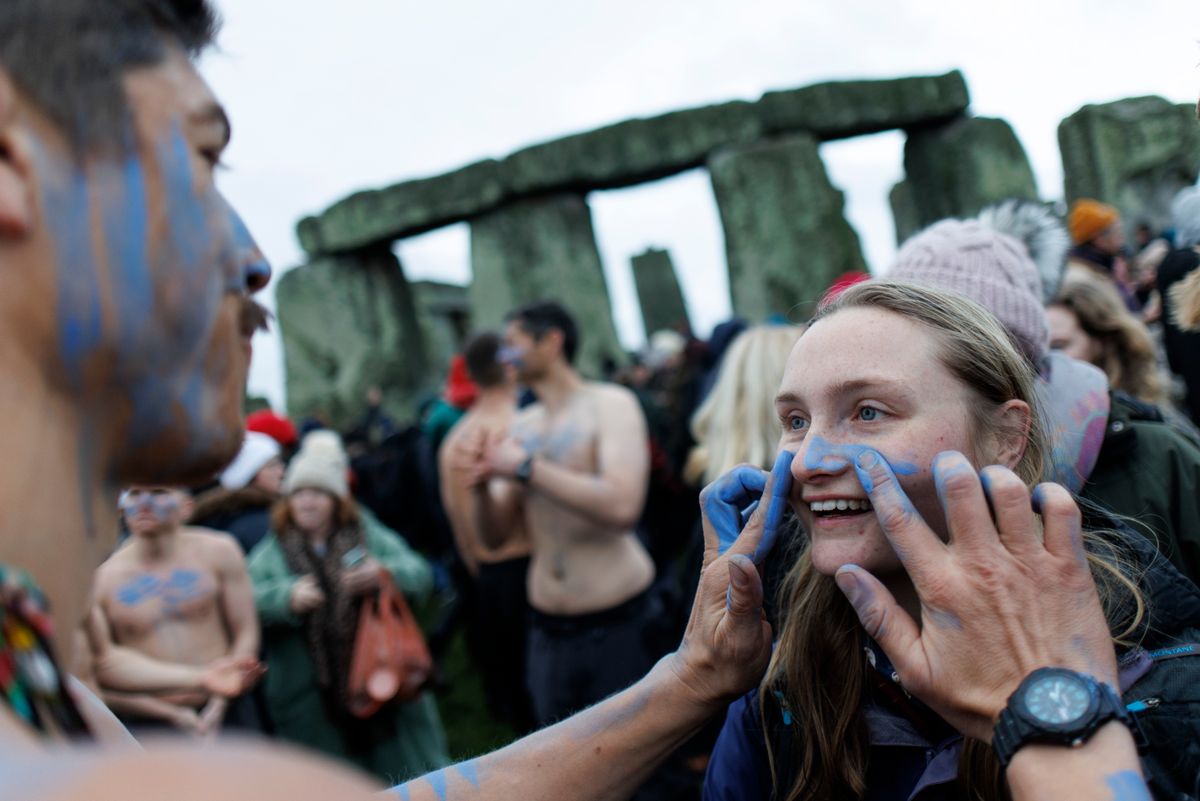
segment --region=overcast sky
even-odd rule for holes
[[[438,173],[487,157],[499,157],[528,144],[626,119],[733,99],[755,99],[764,92],[828,80],[965,72],[975,115],[1008,119],[1027,150],[1043,198],[1063,196],[1056,124],[1083,104],[1147,94],[1193,103],[1200,94],[1200,3],[1195,0],[1019,0],[985,4],[955,0],[874,2],[585,0],[443,0],[439,3],[404,0],[216,0],[226,21],[218,50],[206,56],[201,67],[233,118],[234,137],[221,187],[245,218],[279,274],[301,262],[294,222],[355,190]],[[670,249],[697,329],[702,336],[730,313],[722,236],[707,174],[695,171],[659,183],[589,196],[619,333],[627,347],[642,344],[642,332],[628,259],[651,245]],[[822,146],[830,177],[847,195],[847,211],[874,271],[884,271],[896,247],[886,193],[902,175],[902,134],[890,133]],[[470,275],[467,229],[461,224],[403,242],[398,250],[408,276],[466,283]],[[283,402],[282,356],[275,335],[259,335],[250,389]]]

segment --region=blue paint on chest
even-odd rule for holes
[[[201,572],[193,570],[177,569],[164,578],[148,573],[137,576],[118,589],[115,595],[118,602],[126,606],[137,606],[148,601],[159,599],[169,607],[174,607],[204,595],[209,589],[205,584]]]

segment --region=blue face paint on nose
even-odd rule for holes
[[[232,258],[235,269],[230,270],[227,276],[226,291],[254,293],[266,287],[272,276],[272,268],[239,214],[226,201],[225,205],[232,234]]]
[[[877,453],[876,449],[866,445],[849,443],[835,445],[818,436],[808,436],[806,440],[806,450],[804,460],[805,469],[812,471],[839,472],[853,467],[860,455],[868,452]],[[920,471],[913,463],[888,459],[894,473],[901,475],[913,475]]]

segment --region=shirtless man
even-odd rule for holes
[[[109,641],[159,661],[199,668],[226,658],[255,659],[259,646],[259,627],[250,583],[239,545],[228,535],[184,527],[192,505],[186,493],[178,489],[133,487],[122,495],[121,506],[132,538],[99,568],[95,577],[96,616],[93,633],[102,643]],[[117,688],[101,684],[102,697],[131,727],[148,730],[170,725],[190,734],[209,734],[219,729],[230,710],[228,698],[198,690],[163,696],[156,692],[157,688]],[[228,724],[241,728],[256,728],[250,699],[236,700]]]
[[[505,337],[505,358],[539,400],[519,413],[509,437],[487,439],[477,453],[475,500],[485,542],[497,546],[526,529],[533,544],[527,591],[532,613],[527,666],[528,681],[538,725],[547,725],[604,698],[644,674],[657,657],[650,632],[662,616],[649,589],[656,575],[651,558],[633,532],[645,501],[649,467],[647,427],[636,398],[623,387],[584,381],[571,365],[579,338],[574,320],[560,304],[545,302],[522,307],[509,314]]]
[[[533,730],[532,707],[525,681],[528,609],[526,586],[530,547],[523,516],[516,517],[513,531],[497,548],[485,543],[470,480],[470,470],[456,469],[455,465],[470,461],[486,439],[506,436],[511,429],[517,413],[517,390],[514,370],[499,361],[501,339],[496,333],[486,332],[474,336],[464,345],[463,354],[468,374],[479,389],[478,399],[448,434],[438,453],[440,491],[457,549],[473,581],[465,593],[469,610],[468,639],[472,658],[479,670],[491,716],[510,725],[518,734]]]

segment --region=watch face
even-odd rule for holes
[[[1042,677],[1029,686],[1024,698],[1024,704],[1027,712],[1038,721],[1049,724],[1067,724],[1082,718],[1088,710],[1091,702],[1091,695],[1087,687],[1081,680],[1069,675],[1058,674]]]

